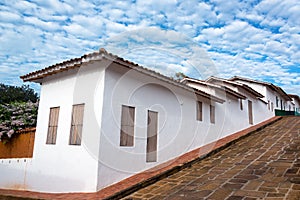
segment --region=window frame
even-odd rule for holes
[[[244,100],[240,99],[240,110],[243,110],[243,101]]]
[[[148,110],[147,114],[147,134],[146,153],[146,162],[148,163],[153,162],[157,162],[158,136],[158,124],[159,122],[158,117],[158,112],[156,111]]]
[[[47,144],[55,145],[56,143],[57,133],[58,127],[59,115],[60,111],[60,107],[58,106],[56,107],[50,107],[49,115],[48,128],[47,134],[46,143]],[[57,113],[54,112],[56,111]]]
[[[121,109],[121,113],[120,132],[120,140],[119,145],[122,147],[133,147],[134,145],[135,126],[135,107],[132,106],[122,105]]]
[[[74,104],[72,107],[71,121],[70,134],[69,141],[69,145],[76,145],[80,146],[81,145],[82,137],[83,124],[84,114],[85,104],[83,103],[79,104]],[[78,109],[82,109],[82,113],[77,120],[76,118],[75,120],[75,113],[77,113],[77,108],[78,106]],[[76,121],[79,122],[81,123],[76,123]],[[77,128],[80,127],[80,129]],[[74,132],[75,131],[77,132]]]
[[[196,117],[197,121],[203,121],[203,102],[199,101],[196,101],[196,110],[197,108],[196,113]]]
[[[248,100],[248,118],[249,124],[253,125],[254,121],[253,114],[253,104],[251,100]]]
[[[215,124],[215,106],[214,105],[210,105],[210,122],[211,124]]]

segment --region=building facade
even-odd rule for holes
[[[120,181],[133,175],[155,167],[205,145],[213,143],[229,135],[268,119],[274,115],[264,100],[265,96],[244,84],[234,81],[227,81],[224,85],[216,78],[212,78],[206,81],[187,79],[179,82],[114,55],[101,48],[99,51],[66,61],[35,72],[30,73],[21,77],[24,81],[33,81],[41,84],[41,89],[33,157],[22,161],[15,159],[3,160],[0,164],[1,175],[0,188],[59,193],[64,192],[95,192]]]

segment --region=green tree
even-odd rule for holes
[[[37,102],[38,98],[37,92],[36,94],[35,91],[27,85],[22,85],[21,87],[17,86],[13,86],[7,85],[0,83],[0,104],[2,104],[14,102],[26,102],[30,101],[34,103]]]

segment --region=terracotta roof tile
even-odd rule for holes
[[[231,95],[241,99],[246,99],[246,96],[227,87],[222,85],[217,85],[210,83],[204,81],[191,78],[185,78],[181,81],[184,83],[185,81],[190,82],[188,81],[193,82],[203,85],[204,85],[208,87],[215,88],[213,89],[221,90]]]
[[[70,59],[66,61],[52,65],[43,69],[32,72],[19,77],[24,81],[42,82],[42,79],[48,76],[55,74],[75,68],[78,68],[84,63],[96,60],[105,59],[111,60],[113,62],[118,63],[135,70],[147,75],[157,78],[163,81],[168,83],[195,93],[206,98],[208,98],[219,103],[223,103],[224,100],[199,90],[194,89],[171,78],[163,75],[153,70],[148,69],[144,67],[113,54],[107,52],[104,48],[100,48],[99,51],[90,53],[77,58]]]
[[[246,81],[248,82],[255,83],[266,86],[282,95],[285,100],[291,101],[291,98],[290,97],[282,88],[271,83],[257,80],[255,80],[243,77],[237,76],[235,76],[229,79],[229,80],[233,81],[240,80]]]
[[[216,77],[212,77],[214,76],[210,77],[205,81],[208,82],[216,81],[218,82],[225,83],[236,86],[236,87],[240,87],[247,91],[258,98],[262,98],[265,96],[263,95],[252,88],[245,84],[244,84],[237,82],[236,82],[229,80]]]

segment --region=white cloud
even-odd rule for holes
[[[138,0],[134,3],[127,1],[113,1],[62,0],[36,1],[4,1],[0,6],[0,50],[1,74],[0,81],[20,82],[18,76],[24,73],[75,57],[103,47],[133,61],[156,69],[171,76],[174,71],[184,71],[193,77],[199,70],[202,78],[206,75],[217,73],[221,76],[228,77],[235,75],[246,75],[253,78],[273,80],[295,94],[299,88],[299,72],[295,72],[295,66],[299,66],[300,60],[300,20],[300,2],[292,0],[234,1],[215,0],[205,1],[190,0],[192,1],[173,0],[169,1],[155,0],[146,1]],[[9,73],[7,69],[17,69]],[[294,70],[289,70],[292,66]],[[283,76],[288,78],[278,78]]]
[[[53,22],[49,22],[43,21],[39,19],[36,17],[26,17],[25,16],[24,21],[35,26],[40,27],[38,28],[43,29],[47,31],[55,31],[59,29],[60,29],[60,27],[57,23]]]
[[[13,13],[6,11],[0,11],[0,18],[2,22],[10,22],[19,21],[21,19],[19,15],[15,13]]]
[[[69,24],[71,25],[63,26],[63,27],[65,31],[69,34],[71,34],[75,36],[76,37],[86,37],[88,38],[92,36],[95,36],[95,34],[90,31],[87,29],[86,29],[82,26],[78,24]]]
[[[38,5],[47,8],[53,12],[54,13],[63,14],[67,14],[73,12],[74,8],[70,5],[66,3],[62,2],[58,0],[39,1],[37,0],[38,1],[33,1]]]

